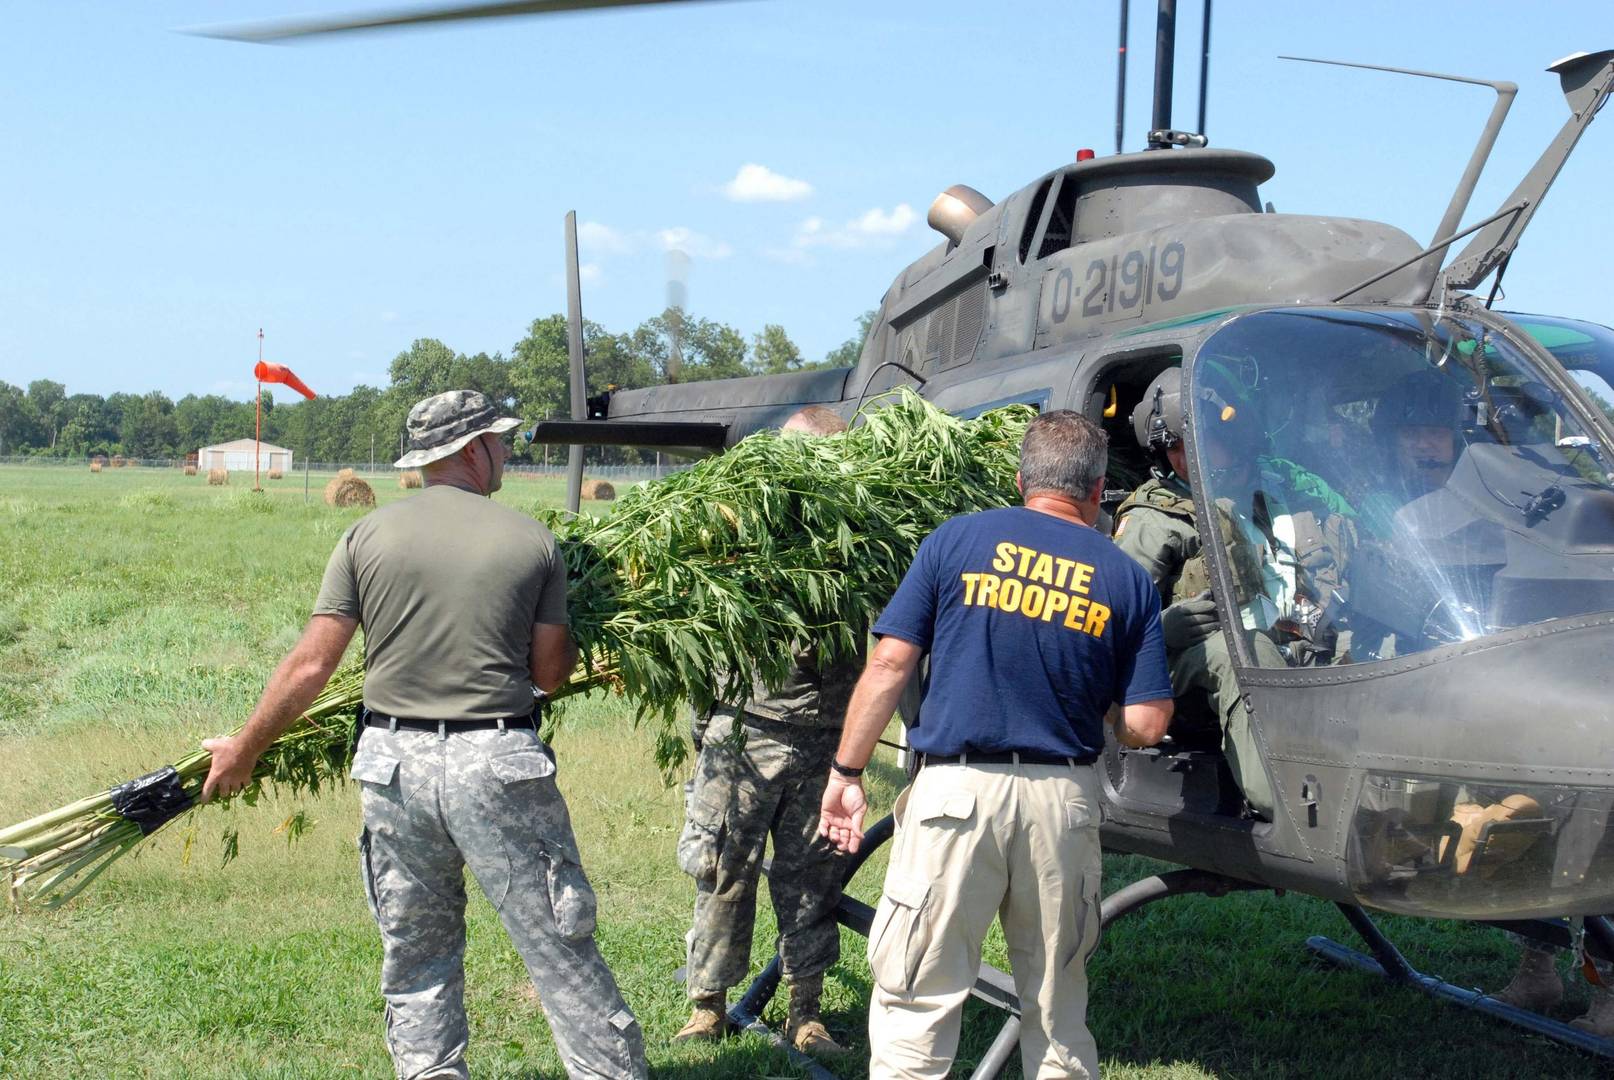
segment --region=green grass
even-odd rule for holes
[[[331,545],[359,512],[325,508],[314,476],[312,505],[302,505],[301,477],[268,483],[259,497],[237,475],[226,490],[169,470],[86,471],[0,467],[0,825],[144,772],[243,720],[268,672],[299,631]],[[300,806],[270,798],[255,808],[200,812],[193,831],[166,832],[59,913],[0,914],[0,1075],[23,1077],[388,1077],[378,985],[379,945],[356,875],[357,797],[346,787],[304,806],[317,825],[293,847],[275,829]],[[1164,902],[1111,928],[1092,968],[1092,1024],[1108,1076],[1128,1078],[1439,1076],[1447,1077],[1600,1076],[1597,1062],[1406,991],[1318,966],[1301,947],[1313,932],[1350,940],[1333,906],[1303,897],[1247,894]],[[570,709],[558,738],[562,781],[601,906],[599,942],[643,1025],[656,1076],[745,1078],[799,1075],[785,1058],[751,1035],[713,1047],[673,1047],[687,1005],[671,974],[680,965],[693,891],[672,857],[680,819],[678,790],[664,788],[651,762],[651,739],[621,702],[605,698]],[[467,960],[472,1069],[478,1077],[560,1077],[561,1068],[521,966],[489,907],[473,887]],[[1495,987],[1508,978],[1513,952],[1502,935],[1458,924],[1385,919],[1416,965],[1465,985]],[[830,1026],[862,1049],[869,978],[860,939],[847,933],[826,993]],[[972,1004],[958,1064],[962,1076],[991,1042],[1001,1017]],[[559,482],[515,480],[497,498],[520,509],[561,497]],[[1109,888],[1160,869],[1141,858],[1108,858]],[[870,794],[883,809],[897,792],[893,768],[876,768]],[[759,969],[775,932],[764,898],[753,951]],[[884,862],[877,854],[852,891],[872,903]],[[239,826],[241,858],[222,868],[220,831]],[[1586,988],[1574,982],[1561,1016],[1584,1008]],[[384,474],[376,489],[383,501],[407,496]],[[1002,942],[994,933],[988,955],[1003,963]],[[861,1056],[837,1071],[862,1076]]]

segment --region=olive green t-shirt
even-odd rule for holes
[[[330,557],[313,613],[358,618],[365,631],[364,705],[374,712],[399,718],[456,721],[526,716],[535,707],[530,662],[534,623],[567,624],[566,570],[550,531],[539,522],[466,490],[436,485],[368,514],[346,531]]]

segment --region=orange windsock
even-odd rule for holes
[[[259,360],[254,367],[255,377],[261,382],[281,383],[288,386],[310,400],[317,395],[289,369],[283,365]]]

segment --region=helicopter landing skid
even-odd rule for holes
[[[1195,892],[1219,897],[1233,891],[1260,889],[1265,887],[1210,872],[1193,869],[1181,869],[1128,884],[1103,900],[1101,907],[1101,929],[1110,926],[1114,921],[1157,900]],[[1009,1013],[995,1038],[970,1074],[970,1080],[996,1080],[1018,1050],[1022,1011],[1011,975],[983,962],[970,995]],[[781,982],[781,962],[777,951],[765,968],[752,981],[741,998],[728,1012],[728,1021],[738,1029],[760,1033],[786,1052],[816,1080],[835,1080],[835,1075],[798,1051],[759,1018]],[[842,882],[849,882],[866,859],[894,834],[894,819],[888,816],[867,829],[858,852],[848,860]],[[836,910],[837,921],[867,938],[876,910],[851,896],[843,895]]]
[[[1556,1020],[1506,1004],[1475,989],[1464,989],[1434,976],[1421,973],[1412,966],[1366,912],[1359,906],[1341,903],[1337,907],[1373,952],[1371,956],[1341,945],[1324,936],[1313,936],[1306,941],[1307,950],[1338,967],[1352,969],[1379,976],[1394,984],[1405,985],[1434,997],[1475,1011],[1580,1050],[1606,1058],[1614,1058],[1614,1040],[1600,1038]]]

